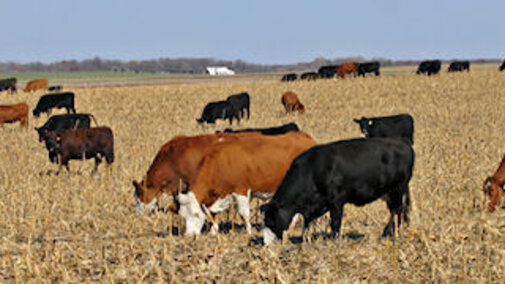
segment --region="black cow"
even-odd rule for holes
[[[470,71],[470,62],[468,61],[453,61],[448,68],[448,72],[464,71],[465,70]]]
[[[505,59],[499,68],[500,71],[503,71],[505,68]]]
[[[302,80],[306,79],[307,80],[316,80],[318,77],[318,73],[314,72],[308,72],[301,74],[300,79]]]
[[[251,118],[250,117],[250,97],[248,93],[247,92],[243,92],[243,93],[232,95],[229,96],[226,101],[228,102],[229,106],[229,108],[233,108],[232,112],[239,111],[240,113],[240,117],[244,119],[245,113],[246,110],[247,112],[247,119]]]
[[[94,171],[95,173],[104,156],[108,165],[114,163],[114,142],[112,130],[108,127],[95,127],[97,128],[77,129],[69,129],[58,135],[53,132],[48,132],[48,138],[47,142],[49,152],[54,152],[59,159],[60,167],[64,165],[69,172],[69,167],[68,162],[72,159],[82,160],[84,158],[88,159],[95,158],[95,164]]]
[[[356,64],[357,66],[358,76],[362,76],[365,77],[365,73],[373,73],[377,76],[381,75],[380,74],[380,64],[377,60],[373,62],[358,63]]]
[[[227,133],[233,133],[254,132],[259,132],[264,135],[280,135],[284,134],[288,132],[299,132],[299,127],[294,123],[288,123],[290,124],[285,124],[277,127],[265,128],[248,128],[244,129],[234,130],[230,128],[227,128],[222,132]],[[215,132],[219,134],[219,131]]]
[[[297,80],[297,74],[295,73],[289,73],[282,76],[281,81],[286,82],[293,81]]]
[[[224,120],[228,119],[231,125],[234,118],[240,121],[240,111],[230,107],[228,101],[219,101],[213,102],[207,104],[204,109],[200,118],[196,120],[200,124],[204,122],[214,124],[218,118]]]
[[[48,94],[41,96],[34,110],[33,109],[33,114],[35,117],[39,117],[40,113],[44,112],[50,115],[52,108],[65,108],[67,111],[67,113],[71,113],[71,112],[75,114],[76,112],[74,105],[74,93],[70,92],[66,92],[64,93]]]
[[[318,69],[318,74],[319,78],[327,78],[325,79],[333,78],[335,77],[338,69],[338,65],[330,65],[328,66],[323,66]]]
[[[97,126],[98,125],[96,121],[94,116],[90,114],[64,114],[62,115],[55,115],[50,117],[44,125],[40,127],[35,129],[38,133],[40,142],[43,143],[49,139],[47,132],[54,132],[57,136],[66,130],[78,128],[90,128],[91,117]],[[49,161],[56,163],[56,153],[50,150],[49,144],[45,143],[47,148],[49,152]]]
[[[414,152],[411,146],[398,140],[387,138],[346,140],[312,147],[294,160],[270,202],[260,208],[264,216],[263,240],[267,245],[277,238],[281,238],[294,216],[300,214],[304,221],[304,229],[312,221],[330,211],[330,223],[333,238],[339,236],[344,205],[348,203],[360,206],[370,203],[380,198],[386,201],[390,214],[389,221],[384,230],[382,236],[394,238],[395,224],[394,216],[398,215],[398,228],[402,220],[408,224],[409,220],[408,216],[410,204],[409,184],[412,174],[414,162]]]
[[[407,114],[400,114],[400,115],[381,117],[373,117],[369,118],[363,117],[360,119],[353,119],[360,127],[361,132],[368,138],[378,137],[401,138],[407,140],[410,144],[414,144],[414,121],[411,115]]]
[[[8,91],[12,94],[13,93],[17,93],[17,79],[15,78],[8,78],[6,79],[1,79],[0,82],[0,92],[4,91]]]
[[[60,85],[53,85],[55,86],[50,86],[48,87],[48,91],[53,91],[51,92],[60,91],[64,88]]]
[[[425,61],[421,62],[416,73],[417,74],[426,74],[429,76],[433,74],[438,74],[439,70],[440,72],[441,65],[441,61],[439,60],[427,60],[429,61]]]

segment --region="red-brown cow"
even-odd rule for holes
[[[20,104],[8,105],[0,105],[0,124],[3,129],[5,123],[11,123],[19,121],[22,128],[27,128],[29,119],[28,116],[28,105],[25,103],[18,103]]]
[[[357,69],[356,64],[352,62],[347,62],[349,63],[344,63],[340,65],[339,66],[337,72],[337,76],[343,79],[344,79],[347,74],[353,74],[355,77],[357,74]]]
[[[305,109],[304,105],[300,102],[297,96],[294,92],[288,91],[282,95],[281,101],[285,109],[286,113],[289,113],[297,111],[300,113],[304,113]]]
[[[44,78],[42,79],[37,79],[29,81],[25,87],[24,92],[33,92],[39,90],[47,90],[48,88],[48,79]]]
[[[310,136],[302,132],[291,132],[283,135],[271,136],[260,136],[216,145],[207,152],[201,163],[196,179],[192,183],[188,192],[178,194],[176,198],[180,205],[180,213],[185,220],[185,235],[200,234],[207,216],[220,212],[228,208],[232,196],[236,202],[238,211],[245,223],[247,232],[251,234],[251,225],[249,221],[249,202],[251,195],[261,198],[270,198],[274,193],[294,158],[317,143]],[[218,231],[216,222],[212,227],[213,232]]]
[[[497,208],[495,207],[500,205],[502,197],[505,196],[504,188],[505,180],[505,154],[500,164],[494,175],[486,178],[483,185],[483,190],[484,194],[488,196],[490,200],[488,204],[488,208],[489,212],[492,212]]]

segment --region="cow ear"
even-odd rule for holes
[[[354,118],[353,120],[355,123],[360,124],[361,120]]]
[[[260,211],[261,213],[265,213],[268,208],[269,208],[270,204],[264,204],[260,206]]]
[[[132,184],[135,188],[135,195],[138,196],[142,193],[143,193],[143,190],[142,185],[135,180],[134,181],[133,179]]]

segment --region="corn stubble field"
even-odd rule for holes
[[[477,281],[502,282],[505,271],[505,212],[501,210],[491,214],[486,212],[481,188],[483,180],[496,169],[505,150],[503,117],[505,101],[505,75],[492,68],[461,74],[443,74],[431,77],[411,75],[287,83],[270,80],[167,84],[156,86],[103,87],[75,88],[78,112],[93,112],[100,124],[110,126],[114,130],[116,159],[109,174],[103,164],[96,175],[91,175],[93,162],[70,161],[71,174],[54,175],[58,167],[48,162],[46,150],[38,141],[33,126],[40,126],[46,118],[31,119],[29,131],[21,131],[18,124],[1,128],[0,151],[0,276],[3,282],[24,282],[32,280],[80,282],[85,281],[121,282],[156,281],[211,282],[343,282],[370,281],[374,282]],[[389,216],[385,203],[379,200],[361,209],[348,204],[345,208],[340,240],[325,239],[322,233],[329,230],[327,215],[312,224],[306,235],[315,237],[299,243],[300,228],[287,240],[268,247],[257,245],[261,235],[257,225],[251,237],[247,235],[236,216],[234,229],[214,236],[207,233],[193,239],[177,235],[181,220],[163,211],[148,215],[135,215],[132,181],[143,177],[159,148],[175,135],[209,133],[229,126],[221,121],[215,126],[198,126],[195,121],[206,103],[247,90],[251,96],[252,119],[242,122],[241,127],[266,127],[294,121],[320,143],[362,136],[352,118],[411,112],[415,120],[415,170],[410,184],[413,204],[410,227],[401,227],[396,242],[378,240]],[[289,90],[295,91],[308,110],[304,115],[285,115],[280,101],[281,94]],[[25,101],[33,108],[42,92],[32,95],[20,93],[13,96],[2,94],[1,103]],[[166,197],[160,201],[162,208],[171,201]],[[257,201],[253,200],[253,215],[257,213]],[[262,222],[252,217],[255,225]],[[222,229],[229,229],[229,222]]]

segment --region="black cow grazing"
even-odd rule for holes
[[[331,65],[327,66],[323,66],[318,69],[318,74],[319,78],[324,78],[326,79],[335,78],[338,69],[338,65]]]
[[[416,73],[417,74],[426,74],[429,76],[433,74],[438,74],[439,70],[440,72],[441,65],[441,61],[439,60],[433,60],[429,61],[430,60],[421,62]]]
[[[464,71],[465,69],[468,73],[470,70],[470,62],[468,61],[453,61],[448,68],[448,72]]]
[[[239,121],[240,121],[240,111],[230,107],[228,101],[219,101],[208,103],[205,107],[201,116],[202,117],[196,120],[200,124],[204,122],[214,124],[217,119],[229,120],[230,124],[232,124],[233,117]]]
[[[284,134],[288,132],[299,132],[299,127],[294,123],[288,123],[290,124],[285,124],[277,127],[265,128],[248,128],[244,129],[234,130],[230,128],[227,128],[222,132],[227,133],[233,133],[254,132],[259,132],[264,135],[280,135]],[[219,134],[219,131],[215,132]]]
[[[35,117],[39,117],[40,113],[44,112],[50,115],[52,108],[65,108],[67,111],[67,113],[71,113],[71,112],[75,114],[76,112],[74,105],[74,93],[70,92],[66,92],[64,93],[48,94],[41,96],[34,110],[33,109],[33,114]]]
[[[414,122],[413,117],[409,114],[400,114],[400,115],[380,117],[373,117],[369,118],[363,117],[360,119],[353,119],[360,127],[361,132],[368,138],[380,137],[397,138],[401,138],[407,140],[412,146],[414,142],[413,134],[414,136]]]
[[[308,72],[301,74],[300,79],[303,80],[316,80],[318,77],[318,73],[314,72]]]
[[[114,142],[112,130],[108,127],[95,127],[97,128],[79,129],[71,129],[64,131],[61,135],[57,135],[53,132],[48,132],[49,138],[47,142],[50,151],[54,151],[59,156],[60,166],[65,166],[68,172],[69,168],[68,162],[72,159],[82,160],[83,158],[90,159],[95,158],[95,164],[94,171],[95,173],[104,156],[108,165],[112,164],[114,161]]]
[[[295,73],[290,73],[283,75],[283,77],[281,79],[282,82],[286,82],[293,81],[297,80],[297,74]]]
[[[499,68],[500,71],[503,71],[505,68],[505,59]]]
[[[377,76],[381,75],[380,74],[380,64],[377,60],[373,62],[358,63],[356,64],[357,66],[358,76],[362,76],[365,77],[365,73],[373,73]]]
[[[50,86],[48,87],[48,91],[54,92],[59,91],[60,91],[64,88],[60,85],[53,85],[55,86]]]
[[[348,203],[360,206],[370,203],[380,198],[386,201],[390,214],[389,221],[384,230],[382,236],[394,238],[395,224],[394,215],[398,215],[398,228],[402,220],[408,224],[409,220],[408,216],[410,204],[409,184],[412,174],[414,163],[414,152],[411,146],[398,140],[387,138],[374,138],[370,139],[358,139],[341,141],[312,147],[294,160],[270,202],[260,208],[264,215],[263,239],[265,244],[269,244],[276,238],[281,238],[283,231],[287,229],[294,216],[300,214],[304,221],[304,228],[315,219],[330,211],[330,224],[333,237],[339,237],[344,205]]]
[[[9,94],[16,93],[17,93],[17,79],[15,78],[9,78],[5,79],[1,79],[0,82],[0,92],[4,91],[8,91],[11,93]]]
[[[228,97],[226,101],[228,102],[230,108],[240,112],[240,117],[244,119],[245,113],[246,110],[247,112],[247,119],[251,118],[250,117],[250,97],[248,93],[247,92],[243,92],[243,93],[232,95]]]

